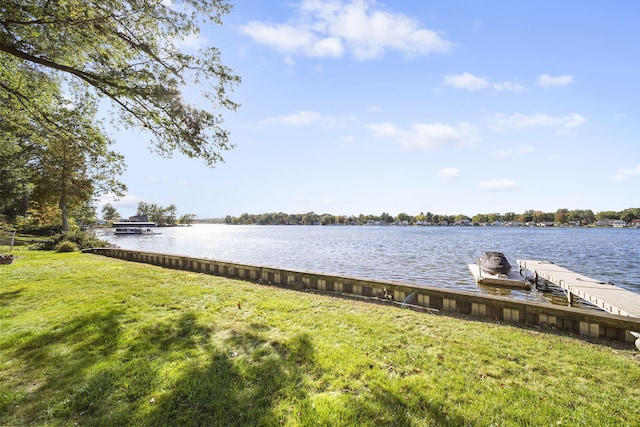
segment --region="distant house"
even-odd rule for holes
[[[597,226],[614,227],[619,228],[626,227],[629,225],[626,221],[622,220],[616,220],[606,219],[607,218],[596,221],[595,225]]]

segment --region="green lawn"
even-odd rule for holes
[[[640,426],[640,356],[628,345],[622,348],[593,344],[571,337],[501,324],[416,312],[401,308],[298,292],[217,277],[170,270],[85,254],[28,251],[20,248],[13,252],[20,257],[11,265],[0,265],[0,425],[197,426],[306,426],[313,425],[336,426],[559,426]]]

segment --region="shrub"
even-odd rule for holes
[[[61,222],[50,219],[46,220],[41,217],[41,215],[28,215],[26,216],[19,216],[15,218],[14,227],[21,233],[42,236],[52,235],[54,233],[59,233],[62,229]]]
[[[97,238],[92,233],[85,231],[77,231],[73,232],[56,234],[49,239],[37,245],[36,249],[45,250],[58,250],[59,245],[64,242],[71,242],[75,244],[76,250],[81,249],[101,247],[105,247],[109,246],[109,243],[103,240]]]
[[[65,252],[74,252],[78,250],[78,246],[73,242],[69,241],[63,241],[57,245],[56,250],[56,251],[60,253]]]

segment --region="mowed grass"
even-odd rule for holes
[[[18,249],[15,264],[0,266],[0,425],[197,426],[486,426],[620,426],[640,424],[640,358],[630,346],[616,347],[589,343],[577,338],[501,324],[412,311],[407,309],[293,291],[224,278],[170,270],[86,254],[38,252]]]

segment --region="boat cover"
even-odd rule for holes
[[[511,270],[511,266],[506,258],[503,253],[497,252],[487,251],[479,260],[479,265],[481,269],[485,272],[489,274],[507,274]]]

